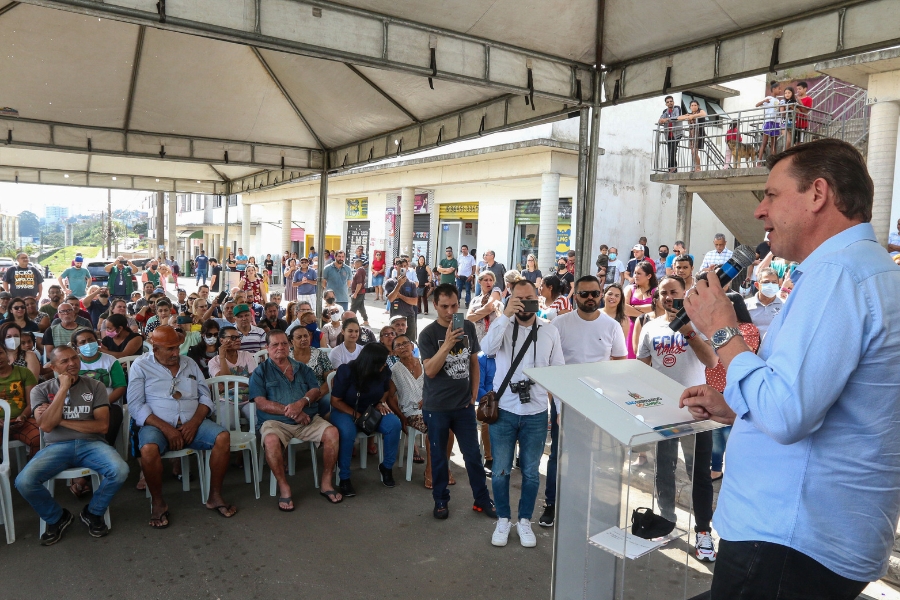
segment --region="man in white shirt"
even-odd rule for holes
[[[503,314],[495,319],[481,343],[484,354],[495,356],[496,371],[493,382],[493,391],[499,395],[499,419],[489,426],[493,459],[492,484],[498,519],[491,541],[494,546],[506,546],[512,525],[509,493],[510,475],[518,442],[522,485],[517,517],[517,530],[522,547],[535,547],[536,539],[531,527],[531,519],[540,483],[539,466],[546,437],[549,394],[547,390],[529,380],[523,370],[530,368],[565,364],[558,331],[530,310],[526,312],[524,300],[537,307],[537,291],[533,284],[525,279],[510,284],[510,296]],[[524,354],[504,389],[500,389],[516,357],[524,349]]]
[[[701,271],[713,271],[716,267],[725,263],[732,258],[733,252],[726,247],[727,243],[725,235],[721,233],[717,233],[714,237],[714,249],[705,254],[701,267]]]
[[[591,363],[612,360],[623,360],[627,358],[626,342],[621,325],[600,310],[600,299],[603,293],[600,282],[594,276],[584,276],[575,282],[574,300],[577,310],[561,315],[552,321],[551,326],[558,330],[562,346],[565,364],[576,364]],[[559,430],[555,403],[551,403],[551,452],[548,460],[545,493],[545,509],[539,520],[539,525],[547,527],[553,526],[555,515],[556,481]]]
[[[607,287],[613,283],[624,284],[626,267],[622,261],[618,257],[618,250],[614,247],[609,247],[607,278],[605,283]]]
[[[650,321],[643,326],[637,353],[638,359],[686,387],[706,384],[705,368],[715,368],[719,359],[706,340],[693,329],[689,322],[676,333],[668,326],[678,313],[672,300],[685,298],[684,280],[676,276],[664,278],[659,284],[659,298],[666,311],[664,315]],[[661,516],[676,523],[675,502],[675,473],[678,456],[678,443],[681,442],[687,472],[692,482],[692,499],[695,522],[695,556],[702,561],[714,562],[716,557],[715,545],[710,534],[713,511],[713,489],[710,471],[712,448],[712,431],[670,440],[658,442],[656,451],[657,461],[656,486]]]
[[[470,303],[476,263],[475,258],[469,253],[469,249],[467,245],[462,245],[460,249],[460,255],[457,260],[458,261],[457,274],[457,287],[459,291],[460,299],[462,299],[463,291],[465,289],[465,305],[467,309]]]
[[[759,329],[760,339],[764,338],[765,334],[773,320],[783,307],[783,303],[779,296],[781,286],[776,272],[770,268],[761,268],[757,274],[757,279],[759,286],[759,291],[745,301],[754,325]]]

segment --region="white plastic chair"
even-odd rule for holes
[[[421,436],[423,448],[425,441],[426,435],[413,427],[408,426],[405,431],[401,431],[401,450],[403,443],[403,438],[406,437],[406,480],[411,482],[414,452],[415,444],[417,436]]]
[[[268,356],[268,349],[263,349],[254,353],[254,357],[258,363],[256,364],[261,364],[267,360]]]
[[[123,419],[120,433],[117,437],[116,443],[116,447],[123,459],[127,462],[129,457],[128,453],[129,449],[130,429],[130,414],[127,403],[122,403],[123,415]],[[140,357],[136,355],[134,356],[121,357],[117,359],[120,364],[127,378],[131,364]]]
[[[16,440],[11,440],[8,444],[9,450],[14,450],[16,456],[17,470],[21,471],[24,467],[27,461],[26,454],[26,446],[23,442]]]
[[[4,524],[7,543],[11,545],[15,540],[15,534],[10,481],[10,463],[9,446],[10,414],[11,408],[7,401],[0,399],[0,408],[4,412],[2,435],[2,462],[0,462],[0,523]],[[18,467],[22,468],[24,463],[20,462]]]
[[[69,480],[81,477],[90,477],[92,484],[94,490],[98,489],[101,481],[100,475],[92,469],[84,467],[75,467],[77,468],[67,469],[60,472],[46,481],[44,485],[50,493],[51,497],[55,495],[55,480],[62,479]],[[107,527],[111,530],[111,519],[108,507],[103,517]],[[40,523],[40,536],[45,533],[47,525],[45,521],[41,518]],[[43,430],[41,433],[41,449],[45,446]]]
[[[132,363],[140,357],[139,355],[132,355],[134,356],[129,356],[117,358],[117,360],[121,365],[127,377],[127,375],[132,364]]]
[[[143,342],[144,353],[152,353],[152,346],[149,341],[144,340],[146,341]]]
[[[194,450],[195,449],[185,448],[180,450],[170,450],[161,456],[162,460],[181,458],[182,489],[186,492],[190,491],[190,456],[196,456],[197,457],[201,494],[201,502],[205,504],[208,500],[208,492],[206,484],[206,464],[208,463],[207,452]],[[150,499],[151,495],[148,487],[145,494],[146,498]]]
[[[228,375],[209,378],[205,381],[209,387],[213,402],[217,408],[216,415],[218,424],[230,431],[230,452],[243,451],[245,477],[246,483],[253,483],[256,499],[260,498],[260,487],[261,471],[259,467],[256,428],[256,415],[255,404],[251,402],[248,419],[249,425],[249,431],[242,431],[241,426],[241,411],[239,405],[239,386],[244,385],[249,385],[249,379],[241,376]],[[207,494],[210,487],[211,471],[207,463],[206,468],[206,486]],[[223,385],[223,391],[219,392],[219,384]]]
[[[364,432],[358,432],[354,441],[359,442],[359,447],[360,465],[362,469],[367,469],[367,458],[368,454],[367,447],[368,438],[375,438],[378,448],[379,464],[383,462],[383,437],[381,433],[377,432],[367,436]],[[330,391],[332,390],[333,380],[337,371],[333,371],[327,375],[326,380]]]

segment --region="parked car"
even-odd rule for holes
[[[14,258],[8,257],[0,257],[0,279],[4,276],[8,268],[15,266],[16,262]]]

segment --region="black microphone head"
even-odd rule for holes
[[[740,245],[733,252],[732,260],[742,268],[745,268],[751,265],[756,259],[756,250],[747,245]]]

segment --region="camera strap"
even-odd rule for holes
[[[537,332],[539,327],[536,319],[534,325],[522,347],[514,359],[508,372],[496,394],[497,399],[502,397],[513,375],[528,349],[529,345],[534,341],[534,347],[535,365],[536,363],[536,354]],[[515,350],[515,346],[518,335],[519,321],[515,320],[514,325],[512,344],[513,353]]]

